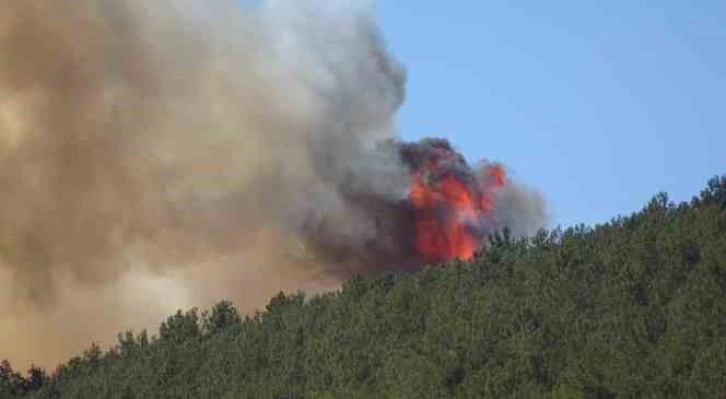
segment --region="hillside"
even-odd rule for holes
[[[488,250],[471,261],[433,267],[417,273],[354,277],[338,292],[306,298],[301,294],[277,295],[262,313],[242,319],[229,302],[221,302],[209,312],[190,311],[170,316],[155,334],[120,334],[118,346],[105,353],[95,346],[63,365],[49,378],[36,369],[33,377],[23,378],[9,371],[6,363],[0,371],[0,396],[63,397],[248,397],[253,398],[352,397],[604,397],[726,397],[726,177],[711,179],[707,188],[689,203],[671,204],[665,194],[656,195],[642,211],[592,228],[583,226],[543,233],[529,240],[513,240],[506,234],[491,236]]]

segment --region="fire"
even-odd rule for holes
[[[483,243],[484,226],[493,209],[495,193],[505,185],[505,173],[500,165],[489,165],[482,168],[478,174],[472,171],[458,154],[445,141],[432,146],[433,150],[418,155],[422,158],[415,162],[409,162],[411,182],[408,197],[414,211],[414,249],[419,256],[429,262],[441,262],[456,259],[469,260],[480,249]]]

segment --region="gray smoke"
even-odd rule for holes
[[[405,70],[387,53],[366,1],[266,1],[253,10],[244,11],[230,1],[167,0],[0,0],[0,201],[0,355],[19,362],[57,363],[94,340],[107,339],[124,328],[151,327],[163,316],[180,307],[204,306],[223,297],[234,298],[243,310],[252,310],[280,289],[330,290],[352,272],[413,262],[401,219],[409,182],[408,169],[397,150],[377,144],[394,136],[394,115],[404,98]],[[542,203],[526,191],[513,188],[501,197],[502,221],[526,233],[531,215],[539,215]]]

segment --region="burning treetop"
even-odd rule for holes
[[[455,259],[470,259],[476,251],[480,249],[490,221],[489,216],[493,209],[493,195],[505,185],[504,172],[500,165],[485,165],[478,169],[471,169],[462,156],[455,151],[446,140],[436,139],[428,139],[416,144],[405,144],[401,146],[401,156],[410,168],[411,182],[408,197],[414,209],[414,244],[416,252],[426,261],[443,261]]]

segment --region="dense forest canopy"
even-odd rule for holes
[[[673,204],[664,193],[656,196],[639,212],[594,227],[576,226],[565,230],[543,231],[529,239],[514,239],[505,231],[490,237],[487,249],[470,262],[457,262],[431,267],[416,273],[384,274],[354,277],[338,291],[306,298],[304,294],[280,294],[272,299],[263,312],[242,317],[230,302],[222,301],[208,311],[191,310],[170,316],[155,334],[127,332],[119,335],[119,344],[105,352],[95,345],[49,374],[35,367],[26,375],[17,374],[7,362],[0,363],[0,397],[114,397],[118,398],[201,397],[475,397],[726,397],[726,176],[712,179],[700,195],[688,203]]]

